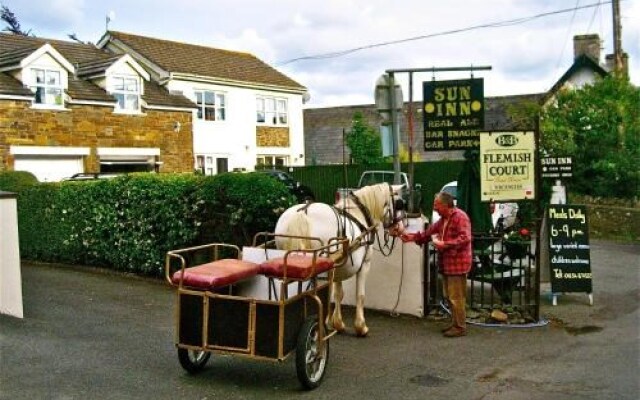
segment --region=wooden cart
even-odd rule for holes
[[[212,353],[228,354],[263,360],[282,361],[294,353],[297,375],[304,388],[313,389],[319,385],[324,375],[329,355],[329,339],[336,333],[325,326],[325,317],[329,312],[332,285],[336,258],[343,258],[347,250],[347,241],[335,239],[326,244],[319,239],[306,237],[307,243],[314,243],[311,249],[284,252],[281,257],[272,258],[260,263],[244,260],[239,247],[230,244],[216,243],[170,251],[166,254],[165,273],[167,281],[177,288],[176,329],[175,341],[180,365],[190,373],[197,373],[204,368]],[[250,285],[257,279],[267,280],[269,289],[265,296],[243,295],[243,286]],[[274,241],[284,235],[261,233],[256,236],[254,246],[266,251]]]

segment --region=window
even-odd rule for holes
[[[34,79],[34,85],[31,87],[35,94],[34,104],[56,105],[61,106],[63,105],[63,93],[61,81],[61,71],[40,69],[33,69]]]
[[[201,120],[210,121],[223,121],[226,119],[225,100],[225,95],[226,94],[212,91],[195,91],[196,99],[196,103],[198,106],[198,111],[197,118]]]
[[[217,158],[212,155],[196,155],[196,170],[200,173],[207,175],[212,175],[221,173],[228,172],[228,158]]]
[[[258,97],[256,100],[256,108],[257,116],[256,121],[259,123],[269,125],[287,125],[288,123],[287,100],[282,98],[266,97]]]
[[[139,111],[140,97],[140,83],[138,77],[116,76],[112,78],[112,87],[111,94],[117,99],[116,110],[122,111],[135,112]]]
[[[284,156],[259,155],[256,159],[256,163],[259,168],[269,167],[271,168],[275,167],[277,168],[284,167],[288,165],[288,157]]]

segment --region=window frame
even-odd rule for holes
[[[227,94],[226,92],[207,89],[195,89],[194,92],[195,102],[197,106],[196,119],[203,122],[221,122],[226,121],[227,98]],[[206,103],[206,94],[211,94],[214,103]],[[212,115],[214,119],[207,119],[206,115]],[[206,110],[212,110],[208,113]]]
[[[284,97],[260,95],[256,97],[256,122],[258,125],[273,126],[288,126],[289,119],[288,116],[288,99]]]
[[[256,157],[256,166],[260,168],[284,168],[290,165],[289,161],[290,157],[286,155],[264,154],[258,154]]]
[[[123,113],[134,114],[141,113],[142,82],[140,77],[135,75],[121,74],[115,74],[110,76],[109,93],[117,100],[113,110],[118,113]],[[135,90],[128,90],[128,86],[131,82],[126,81],[131,81],[135,82]],[[131,103],[131,97],[135,97],[135,102],[134,107],[127,107],[127,105]],[[122,80],[122,89],[117,89],[118,80]],[[122,96],[122,102],[125,107],[121,107],[121,102],[118,96]]]
[[[39,108],[64,108],[64,86],[62,81],[64,76],[62,70],[53,68],[39,67],[32,67],[30,69],[32,80],[30,87],[34,94],[34,98],[32,102],[32,106]],[[51,84],[47,79],[50,74],[57,74],[57,83]],[[43,82],[38,82],[38,72],[42,73]],[[49,96],[53,96],[54,102],[47,102],[46,100]],[[57,94],[46,93],[51,90],[58,90]],[[43,91],[39,94],[39,90]],[[39,98],[41,101],[37,101]]]

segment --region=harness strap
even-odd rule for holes
[[[355,217],[346,210],[340,208],[332,207],[336,212],[352,222],[362,231],[360,232],[366,232],[370,230],[370,228],[366,226]],[[372,231],[368,239],[365,243],[368,245],[374,243],[375,237]],[[341,236],[346,236],[346,222],[343,227],[344,231],[340,232]],[[370,226],[374,226],[371,223]]]
[[[355,204],[357,207],[362,213],[365,219],[368,228],[374,225],[373,222],[370,212],[362,203],[358,197],[352,192],[349,192],[349,196]]]

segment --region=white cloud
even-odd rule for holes
[[[32,28],[37,35],[64,39],[67,33],[76,32],[84,40],[97,41],[104,31],[104,17],[112,9],[118,16],[110,25],[111,29],[174,40],[250,52],[272,64],[298,57],[328,53],[384,42],[434,34],[506,20],[546,13],[591,4],[572,0],[491,0],[449,0],[445,2],[433,0],[280,0],[276,2],[253,0],[183,0],[177,4],[174,0],[114,0],[100,1],[66,0],[0,0],[16,12],[25,29]],[[474,74],[485,78],[485,92],[488,96],[541,92],[549,89],[571,64],[573,59],[572,37],[577,34],[598,33],[603,40],[603,55],[612,52],[611,4],[603,4],[599,7],[543,17],[508,26],[478,29],[357,51],[340,57],[301,61],[276,67],[310,89],[312,106],[364,103],[372,102],[372,86],[378,76],[388,68],[405,68],[491,65],[493,70]],[[632,81],[640,85],[640,0],[621,1],[624,50],[629,54]],[[437,79],[457,79],[470,75],[466,73],[437,73]],[[415,75],[416,82],[432,78],[430,73]],[[398,76],[399,80],[406,86],[406,76]],[[417,89],[413,92],[418,98],[421,92]]]

